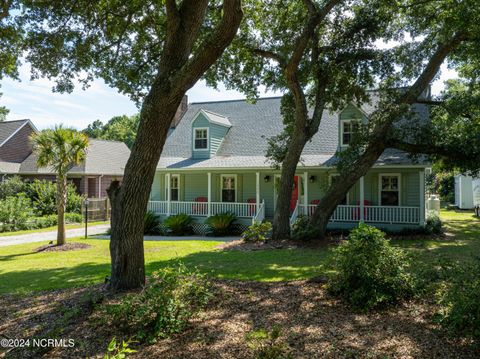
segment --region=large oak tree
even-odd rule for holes
[[[141,105],[140,117],[136,139],[132,147],[122,183],[114,182],[108,191],[112,205],[112,229],[110,245],[111,259],[111,287],[117,290],[135,288],[143,285],[145,280],[143,238],[144,216],[155,171],[172,120],[185,92],[197,82],[222,53],[235,36],[243,15],[240,0],[210,1],[206,0],[124,1],[115,0],[99,1],[67,1],[59,0],[46,3],[31,1],[24,1],[26,7],[22,16],[28,29],[29,52],[27,58],[33,64],[34,76],[46,76],[57,81],[56,89],[60,91],[71,91],[76,80],[87,82],[94,77],[101,77],[108,84],[127,94]]]
[[[259,83],[286,92],[281,105],[286,130],[271,140],[269,155],[281,166],[282,172],[274,220],[274,239],[281,239],[289,236],[289,205],[294,174],[304,147],[318,130],[324,111],[341,109],[348,102],[360,103],[368,100],[368,87],[378,87],[381,100],[377,109],[370,117],[368,125],[362,127],[353,146],[339,154],[338,168],[342,175],[324,195],[312,219],[313,223],[324,231],[332,213],[348,191],[375,163],[387,147],[399,147],[393,140],[397,122],[406,117],[411,118],[411,125],[415,127],[417,119],[409,113],[411,105],[419,100],[448,56],[452,57],[461,46],[470,46],[477,22],[475,16],[462,17],[460,9],[449,1],[435,0],[423,2],[407,1],[306,1],[301,2],[277,0],[262,7],[254,4],[246,16],[249,20],[231,49],[231,54],[212,76],[212,83],[218,77],[253,96]],[[394,43],[391,48],[379,47],[379,41]],[[462,7],[465,11],[472,3],[464,0]],[[390,90],[401,86],[403,91]],[[236,59],[233,66],[230,61],[232,57]]]

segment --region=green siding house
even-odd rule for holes
[[[167,139],[156,173],[150,197],[149,209],[163,216],[181,213],[190,214],[200,224],[210,215],[230,211],[234,212],[243,224],[248,225],[253,221],[273,218],[280,171],[273,169],[265,155],[269,138],[281,132],[283,127],[279,98],[263,98],[252,104],[243,100],[199,103],[189,104]],[[425,169],[430,165],[425,162],[412,162],[407,153],[395,150],[387,150],[368,173],[352,188],[331,217],[329,227],[333,229],[351,228],[361,221],[392,231],[423,226],[425,221]],[[291,222],[299,215],[311,216],[323,194],[338,175],[335,167],[336,153],[347,147],[359,121],[367,121],[378,100],[372,92],[371,102],[361,106],[349,105],[341,111],[334,113],[325,113],[318,132],[305,148],[297,168],[291,202]],[[413,108],[420,118],[428,119],[428,108],[419,104]]]

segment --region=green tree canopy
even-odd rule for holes
[[[88,136],[92,138],[100,138],[102,139],[119,141],[123,142],[130,148],[132,147],[136,137],[140,117],[137,115],[129,116],[124,115],[120,116],[116,116],[112,118],[104,125],[100,120],[96,120],[85,129],[82,131]]]

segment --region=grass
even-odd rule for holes
[[[220,278],[268,281],[290,280],[308,278],[322,270],[327,252],[313,249],[271,250],[247,252],[243,251],[219,251],[214,248],[222,242],[216,241],[145,241],[145,257],[147,274],[180,259],[188,266],[197,268],[201,271]],[[110,270],[109,242],[105,240],[89,239],[74,239],[75,242],[91,244],[91,248],[77,251],[61,252],[46,252],[34,253],[33,250],[44,243],[33,243],[3,247],[0,250],[0,293],[24,293],[34,290],[44,290],[88,285],[104,281]]]
[[[220,251],[215,247],[222,242],[213,241],[145,241],[145,257],[147,274],[180,259],[188,266],[194,267],[217,278],[265,281],[276,281],[306,279],[318,275],[327,270],[326,262],[331,252],[329,248],[311,249],[291,249],[248,251]],[[34,243],[4,247],[0,248],[0,293],[25,293],[31,291],[83,286],[104,281],[110,270],[109,242],[105,240],[89,239],[75,239],[75,242],[88,243],[93,247],[84,250],[65,252],[32,252],[43,243]],[[476,253],[480,253],[480,220],[468,213],[442,210],[441,216],[445,223],[446,237],[427,239],[401,239],[393,243],[416,255],[416,260],[428,263],[441,256],[460,261],[471,260]]]
[[[52,227],[48,227],[40,229],[25,230],[0,233],[0,239],[1,241],[1,237],[6,237],[25,234],[38,233],[44,232],[55,231],[57,230],[57,226],[50,226]],[[71,229],[82,228],[86,225],[83,223],[78,223],[74,224],[68,224],[66,225],[66,229]],[[100,221],[96,222],[89,222],[88,224],[89,228],[91,226],[105,224],[109,224],[109,221]]]

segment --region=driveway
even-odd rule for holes
[[[0,247],[18,244],[47,241],[55,241],[57,237],[57,231],[55,231],[31,233],[18,235],[6,236],[0,237]],[[102,225],[88,226],[88,235],[102,234],[106,232],[110,226],[109,224],[100,224]],[[86,230],[84,228],[77,228],[73,229],[66,229],[66,238],[83,237]]]

